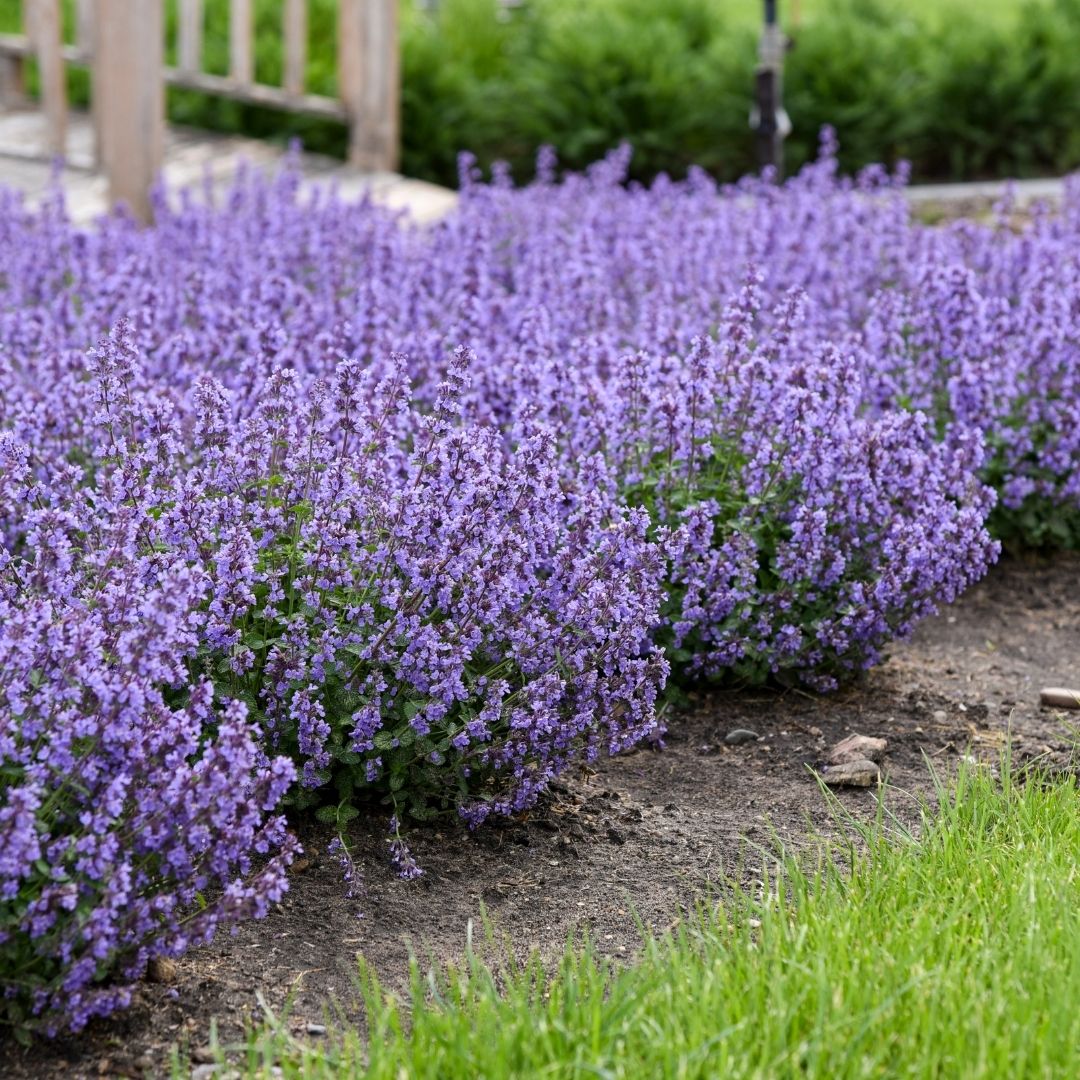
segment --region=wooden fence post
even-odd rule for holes
[[[283,25],[285,48],[285,57],[283,86],[288,94],[298,97],[304,93],[306,80],[308,29],[307,12],[307,0],[286,0],[283,15]]]
[[[186,73],[197,73],[201,71],[201,66],[203,47],[203,25],[204,21],[203,0],[180,0],[178,40],[178,65],[180,70]]]
[[[251,0],[231,0],[229,11],[230,56],[229,73],[230,78],[244,86],[254,81],[254,55],[253,51],[254,23],[254,10]]]
[[[42,102],[46,123],[48,152],[54,156],[63,156],[66,146],[67,108],[66,74],[62,53],[62,33],[60,0],[31,0],[29,11],[30,30],[38,61]]]
[[[76,13],[76,45],[83,55],[89,58],[89,65],[92,72],[95,56],[97,0],[77,0]],[[92,95],[90,105],[92,125],[95,136],[93,152],[95,167],[100,169],[102,164],[100,156],[100,143],[98,136],[100,125],[96,95]]]
[[[76,9],[76,44],[80,49],[92,56],[95,34],[95,0],[77,0]]]
[[[11,107],[22,104],[25,99],[24,70],[24,63],[22,57],[6,55],[0,58],[0,105]]]
[[[349,159],[351,164],[366,171],[396,171],[399,164],[400,114],[400,82],[398,28],[398,0],[340,0],[338,39],[338,74],[340,95],[350,118]]]
[[[96,0],[99,23],[93,69],[93,90],[98,120],[99,156],[109,181],[110,200],[124,202],[141,222],[148,222],[151,216],[150,191],[163,160],[165,103],[163,72],[163,3],[159,0]]]

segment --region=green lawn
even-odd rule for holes
[[[415,972],[412,1001],[402,1002],[365,977],[372,1036],[333,1034],[321,1049],[293,1041],[280,1023],[262,1028],[232,1060],[249,1076],[268,1076],[277,1064],[287,1077],[463,1078],[536,1077],[821,1077],[1047,1077],[1075,1075],[1080,1031],[1080,799],[1075,780],[1023,782],[1007,773],[1001,783],[980,769],[969,772],[925,814],[917,837],[883,814],[869,827],[842,822],[852,843],[836,845],[812,864],[785,856],[776,863],[764,897],[735,892],[689,921],[674,936],[648,939],[635,966],[617,968],[586,947],[570,951],[551,977],[537,963],[496,973],[478,960],[439,978]]]

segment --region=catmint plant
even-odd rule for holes
[[[132,987],[154,957],[177,955],[242,920],[263,915],[285,890],[285,870],[297,848],[276,808],[296,776],[289,758],[266,755],[257,725],[242,702],[222,698],[208,680],[189,681],[186,661],[197,649],[211,583],[202,570],[142,546],[147,517],[126,500],[104,511],[109,494],[86,491],[82,507],[36,476],[32,456],[8,432],[0,436],[0,497],[24,510],[24,532],[15,550],[0,551],[0,1021],[22,1030],[80,1030],[88,1020],[129,1002]]]

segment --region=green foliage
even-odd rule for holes
[[[795,128],[785,147],[791,166],[813,159],[818,149],[818,133],[825,124],[835,127],[840,138],[840,165],[849,169],[883,161],[889,164],[916,156],[916,141],[934,104],[925,74],[929,29],[925,17],[907,12],[894,13],[883,0],[838,0],[829,6],[829,14],[807,24],[798,37],[785,69],[785,102]]]
[[[1016,463],[1010,464],[1000,440],[992,438],[989,443],[990,456],[983,472],[986,483],[999,493],[998,501],[988,517],[988,528],[1007,550],[1018,553],[1027,550],[1080,550],[1080,507],[1062,490],[1070,478],[1039,464],[1041,455],[1057,441],[1056,434],[1044,425],[1030,425],[1028,432],[1034,444],[1025,461],[1024,476],[1041,489],[1028,493],[1017,505],[1008,497],[1009,479],[1016,471]],[[1024,430],[1026,424],[1018,407],[1012,426]]]
[[[517,168],[528,169],[539,145],[553,144],[566,165],[581,168],[624,139],[634,145],[633,175],[646,179],[663,170],[681,176],[692,163],[722,175],[737,176],[752,166],[748,121],[755,48],[752,36],[745,27],[733,27],[716,6],[702,0],[604,0],[586,5],[549,2],[536,4],[511,42],[510,64],[502,84],[495,87],[489,105],[500,138],[497,149],[462,142],[484,160],[503,156]]]
[[[471,149],[490,159],[484,148],[505,145],[505,134],[493,103],[506,97],[510,66],[508,51],[511,39],[522,31],[520,25],[496,20],[489,0],[444,0],[433,15],[415,13],[402,19],[402,169],[405,174],[452,184],[456,181],[458,152]]]
[[[298,810],[315,809],[318,820],[342,827],[358,813],[353,802],[380,802],[421,822],[453,808],[468,795],[481,799],[489,794],[495,770],[470,760],[450,743],[477,714],[473,697],[427,735],[418,735],[410,722],[431,699],[399,693],[380,707],[380,728],[374,735],[372,752],[358,753],[350,744],[355,715],[369,700],[345,684],[367,666],[359,646],[347,646],[341,651],[342,671],[325,675],[318,693],[329,729],[320,747],[327,755],[326,763],[312,772],[320,787],[294,786],[286,802]],[[245,702],[256,716],[262,711],[265,670],[262,662],[249,672],[236,675],[228,658],[222,659],[211,672],[223,696]],[[282,628],[250,615],[242,623],[240,645],[262,658],[282,642]],[[293,605],[295,570],[313,555],[298,543],[294,549],[280,545],[262,558],[271,560],[285,576],[290,611]],[[479,657],[467,667],[466,686],[477,697],[486,682],[512,672],[512,663]],[[283,722],[274,730],[277,748],[302,761],[306,755],[295,722]],[[320,597],[328,609],[342,612],[371,600],[364,590]],[[375,606],[372,624],[377,627],[392,624],[394,611]],[[311,606],[297,603],[298,619],[318,618]],[[367,762],[377,754],[380,767],[367,769]],[[260,603],[265,602],[266,586],[255,590]],[[201,661],[205,664],[216,655],[208,651]]]
[[[1080,509],[1060,504],[1038,496],[1028,496],[1018,508],[1007,508],[999,503],[988,518],[988,526],[994,536],[999,539],[1007,550],[1017,552],[1034,549],[1057,550],[1080,550]]]
[[[981,175],[1026,174],[1048,169],[1064,171],[1080,163],[1080,70],[1076,63],[1076,45],[1080,27],[1080,3],[1076,0],[1028,1],[1022,8],[1010,33],[974,22],[957,22],[931,39],[926,68],[928,106],[915,157],[925,171],[943,175]]]
[[[938,804],[924,806],[919,827],[910,830],[883,810],[872,824],[857,824],[835,805],[840,842],[820,841],[817,858],[784,850],[753,853],[761,884],[748,891],[733,881],[718,904],[701,905],[672,935],[646,936],[639,959],[629,966],[612,963],[596,946],[569,947],[553,972],[539,960],[485,964],[470,949],[465,967],[444,974],[415,972],[407,1001],[385,991],[366,970],[367,1036],[339,1032],[311,1047],[291,1037],[284,1021],[267,1024],[241,1049],[240,1070],[249,1077],[278,1064],[284,1077],[328,1077],[360,1072],[372,1078],[478,1076],[612,1077],[801,1077],[805,1078],[1057,1076],[1073,1073],[1080,1020],[1073,1003],[1080,986],[1080,796],[1075,780],[1018,779],[1005,764],[1000,782],[983,766],[962,773],[953,792],[940,791]]]

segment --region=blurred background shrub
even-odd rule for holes
[[[735,179],[755,166],[748,118],[761,8],[760,0],[523,0],[504,8],[497,0],[402,0],[403,172],[452,185],[459,150],[471,150],[482,165],[506,159],[520,176],[530,175],[537,146],[552,144],[565,165],[580,168],[623,140],[634,144],[633,175],[645,180],[662,171],[680,176],[694,162],[723,180]],[[837,128],[844,168],[908,158],[920,179],[964,179],[1063,172],[1080,165],[1080,0],[988,0],[977,7],[966,0],[781,0],[780,9],[794,43],[786,67],[786,104],[794,125],[786,160],[792,170],[813,156],[822,124]],[[170,118],[177,122],[284,141],[297,136],[310,151],[343,155],[346,135],[342,126],[173,89],[169,93]],[[309,0],[310,53],[308,83],[312,92],[334,94],[336,0]],[[280,82],[282,69],[281,0],[257,0],[257,76],[266,83]],[[206,0],[205,68],[225,74],[228,60],[228,1]],[[0,0],[0,31],[18,28],[20,0]],[[72,73],[73,98],[87,100],[85,72]],[[176,0],[167,0],[171,42],[175,42]]]

